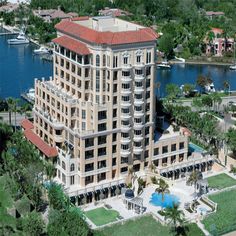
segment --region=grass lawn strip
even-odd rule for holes
[[[203,220],[203,222],[207,230],[214,235],[219,235],[232,231],[236,230],[236,197],[235,199],[236,194],[236,190],[235,189],[233,190],[227,191],[216,194],[210,195],[209,197],[210,199],[218,204],[216,213],[210,214],[207,218]]]
[[[135,220],[130,220],[128,221],[123,224],[117,224],[103,228],[101,231],[104,236],[159,236],[157,235],[164,236],[172,236],[176,235],[175,233],[171,232],[171,230],[170,226],[165,226],[161,225],[161,223],[156,221],[152,216],[144,216],[140,218]],[[200,230],[196,224],[189,224],[188,227],[189,231],[188,229],[187,235],[190,236],[204,236],[203,232]]]
[[[119,213],[117,211],[113,210],[108,210],[103,207],[99,208],[85,212],[86,217],[88,217],[96,226],[100,226],[108,223],[116,221],[116,219],[119,215]]]
[[[236,185],[236,180],[224,173],[222,174],[220,174],[215,176],[209,177],[207,178],[210,189],[211,188],[224,189],[222,188],[230,187]]]

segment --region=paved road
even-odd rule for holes
[[[25,116],[18,113],[16,114],[16,125],[19,126],[20,126],[21,121],[26,118],[25,117]],[[1,112],[0,115],[1,118],[2,116],[2,120],[7,123],[9,124],[9,116],[8,112]],[[15,123],[15,117],[13,113],[12,115],[12,119],[11,117],[12,121],[12,125],[14,125]]]

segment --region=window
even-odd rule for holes
[[[146,70],[146,76],[149,76],[151,73],[151,67],[147,67]]]
[[[114,133],[112,135],[112,140],[114,143],[117,139],[117,135],[118,134]]]
[[[154,151],[154,156],[157,155],[159,155],[159,148],[155,148]]]
[[[65,185],[66,183],[66,178],[64,173],[62,173],[62,181]]]
[[[96,66],[99,67],[100,65],[100,56],[98,55],[96,55]]]
[[[171,147],[171,151],[176,151],[176,144],[172,144]]]
[[[139,63],[141,62],[141,56],[139,54],[136,58],[136,62]]]
[[[112,153],[116,153],[116,149],[117,151],[116,147],[118,146],[114,145],[112,147]]]
[[[84,110],[82,110],[82,119],[86,119],[86,111]]]
[[[163,154],[168,152],[168,146],[163,146],[162,148],[162,152]]]
[[[99,148],[98,151],[98,156],[101,156],[106,155],[106,147],[102,147],[104,148]]]
[[[103,55],[103,66],[106,66],[106,55]]]
[[[105,131],[106,129],[106,123],[101,123],[103,124],[98,124],[98,131]]]
[[[180,142],[182,143],[179,143],[179,149],[184,149],[184,142]]]
[[[85,148],[94,146],[94,138],[88,138],[86,139],[85,140]]]
[[[62,167],[65,171],[66,170],[66,166],[64,161],[62,161]]]
[[[146,63],[151,63],[151,52],[147,52],[146,55]]]
[[[118,56],[114,56],[113,59],[113,68],[116,68],[118,64]]]
[[[126,65],[128,64],[128,57],[127,56],[123,58],[123,64]]]
[[[107,112],[105,111],[99,111],[98,114],[98,120],[108,119],[107,118]]]
[[[112,161],[112,166],[115,166],[116,164],[116,158],[113,158]]]
[[[70,185],[74,185],[74,176],[70,176]]]
[[[106,136],[99,136],[98,139],[98,145],[101,145],[106,143]]]
[[[127,172],[128,171],[128,167],[125,167],[121,168],[121,173]]]
[[[70,166],[70,171],[74,171],[75,170],[75,166],[76,165],[72,164]]]
[[[98,70],[96,70],[96,92],[99,92],[100,90],[100,71]]]
[[[90,159],[94,157],[94,150],[88,150],[90,151],[85,151],[85,159]]]

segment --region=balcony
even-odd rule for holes
[[[121,113],[121,119],[124,120],[129,120],[131,118],[130,113]]]
[[[145,64],[140,62],[141,63],[137,63],[134,65],[135,69],[143,69],[145,66]]]
[[[128,89],[122,89],[121,92],[122,95],[127,95],[131,94],[131,89],[130,88]]]
[[[144,92],[144,88],[143,87],[139,87],[135,86],[134,91],[134,93],[138,94],[142,94]]]
[[[122,70],[125,71],[130,71],[132,69],[132,65],[130,64],[123,64],[122,66]]]
[[[121,155],[121,157],[128,157],[130,154],[130,150],[128,149],[121,149],[120,153]]]
[[[121,101],[121,107],[123,108],[127,108],[131,106],[131,102],[129,101]]]
[[[144,116],[144,112],[142,110],[140,111],[136,111],[134,112],[134,116],[135,118],[139,118]]]
[[[143,150],[142,146],[138,147],[134,146],[133,149],[134,154],[141,154]]]
[[[121,125],[121,132],[125,132],[126,133],[130,131],[131,127],[130,125]]]
[[[130,143],[131,139],[130,141],[130,138],[126,138],[122,137],[121,140],[121,144],[125,145]]]
[[[139,130],[143,128],[144,125],[141,123],[134,123],[134,128],[135,130]]]
[[[144,103],[143,99],[135,99],[134,101],[134,105],[139,106],[144,104]]]
[[[122,76],[121,81],[121,82],[126,83],[130,83],[132,80],[131,76]]]
[[[133,141],[134,139],[135,142],[139,142],[143,140],[144,139],[142,135],[134,135]]]
[[[135,78],[135,82],[142,82],[145,78],[143,74],[141,75],[137,75],[136,73],[134,80]]]

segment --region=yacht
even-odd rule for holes
[[[48,54],[49,52],[50,51],[46,48],[42,46],[38,49],[35,49],[34,52],[34,54]]]
[[[236,64],[232,65],[228,68],[231,70],[236,70]]]
[[[29,44],[30,41],[26,38],[25,34],[22,30],[17,37],[13,39],[9,39],[7,40],[8,44],[13,45],[28,44]]]
[[[30,99],[34,101],[35,99],[35,90],[36,89],[33,88],[29,89],[28,93],[26,93],[26,96]]]
[[[185,63],[185,59],[183,58],[179,58],[175,56],[175,59],[179,61],[179,63]]]
[[[170,69],[171,68],[170,64],[166,61],[162,61],[161,63],[157,63],[157,67],[163,69]]]

